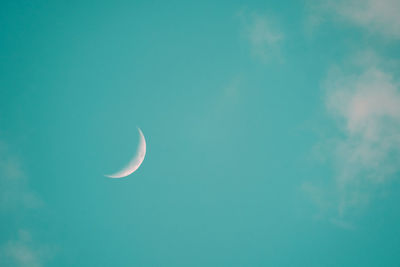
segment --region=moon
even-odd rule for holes
[[[105,175],[106,177],[111,178],[122,178],[127,176],[131,174],[137,170],[139,168],[143,161],[145,157],[146,151],[146,142],[143,134],[140,128],[138,128],[139,134],[139,147],[138,145],[137,151],[135,155],[126,166],[121,170],[113,174],[107,175]]]

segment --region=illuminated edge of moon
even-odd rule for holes
[[[136,154],[135,155],[123,169],[113,174],[107,175],[105,175],[106,177],[111,178],[123,178],[131,174],[137,170],[139,168],[143,161],[145,157],[146,151],[146,143],[145,138],[140,128],[138,128],[139,134],[139,143]]]

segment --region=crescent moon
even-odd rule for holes
[[[127,176],[131,174],[137,170],[139,168],[143,161],[145,157],[146,151],[146,142],[143,134],[140,128],[138,128],[139,134],[139,145],[137,151],[135,155],[127,165],[126,167],[119,171],[113,174],[107,175],[105,175],[106,177],[111,178],[122,178]]]

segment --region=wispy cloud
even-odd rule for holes
[[[312,11],[310,18],[314,24],[322,21],[324,17],[328,16],[332,18],[339,19],[352,24],[363,28],[371,32],[381,34],[387,37],[399,39],[400,37],[400,11],[400,1],[396,0],[340,0],[338,1],[328,0],[326,1],[311,1],[309,5]]]
[[[0,141],[0,211],[15,210],[30,208],[35,208],[41,206],[43,203],[36,193],[29,188],[27,178],[18,158],[10,152],[8,147],[5,143]]]
[[[331,162],[335,170],[335,174],[332,182],[323,186],[318,186],[308,183],[303,185],[303,190],[311,196],[319,206],[334,208],[338,217],[334,220],[347,218],[351,212],[367,205],[374,196],[380,185],[390,180],[395,174],[400,172],[400,88],[392,73],[377,65],[366,64],[357,72],[352,71],[348,72],[340,68],[333,70],[325,83],[327,92],[326,107],[332,117],[336,119],[340,132],[340,137],[333,137],[325,141]],[[324,194],[327,192],[334,193],[330,194]]]
[[[245,36],[249,41],[253,55],[259,58],[264,61],[275,57],[280,56],[280,47],[284,39],[284,34],[279,28],[275,19],[270,16],[264,15],[257,13],[252,13],[248,14],[244,11],[240,12],[240,17],[244,25],[244,30]]]
[[[19,230],[17,238],[9,241],[1,247],[0,258],[3,266],[23,266],[38,267],[43,266],[44,261],[49,257],[50,251],[48,247],[41,245],[37,243],[33,240],[31,235],[29,231],[23,230]]]
[[[39,196],[29,187],[28,181],[28,177],[22,167],[19,158],[12,153],[5,142],[0,141],[0,215],[4,215],[10,218],[25,216],[29,210],[38,208],[43,206],[43,202]],[[49,255],[49,248],[39,244],[33,240],[29,231],[25,230],[18,230],[18,237],[14,239],[6,241],[0,247],[0,260],[1,266],[24,266],[41,267]],[[11,225],[2,225],[2,232],[14,232],[17,230]],[[23,228],[27,228],[25,224]]]

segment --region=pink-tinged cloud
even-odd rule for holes
[[[337,136],[329,136],[317,146],[326,148],[326,155],[334,169],[333,176],[324,178],[325,183],[314,184],[307,181],[307,186],[303,186],[303,191],[316,201],[318,206],[334,210],[334,220],[343,221],[362,208],[367,207],[368,203],[376,197],[376,192],[383,183],[387,183],[396,177],[396,173],[400,173],[400,89],[399,84],[391,72],[379,67],[379,64],[370,64],[357,72],[357,67],[353,68],[353,72],[348,72],[341,70],[337,71],[326,81],[325,86],[327,91],[326,106],[332,118],[334,118],[341,133]],[[318,191],[318,199],[314,196]]]
[[[364,138],[371,139],[375,139],[381,137],[382,131],[391,125],[383,125],[387,123],[395,125],[400,121],[400,94],[398,89],[391,76],[383,71],[374,68],[366,71],[362,74],[352,80],[348,80],[346,84],[343,84],[341,88],[334,88],[328,97],[327,102],[328,106],[331,111],[345,120],[346,124],[346,132],[350,135],[360,135]]]

